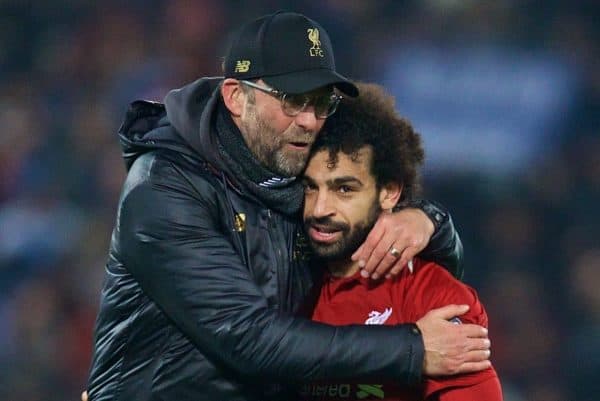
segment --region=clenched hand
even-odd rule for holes
[[[470,308],[466,305],[449,305],[444,307],[432,310],[416,323],[421,331],[425,349],[425,355],[423,369],[424,375],[433,376],[449,375],[479,371],[491,367],[490,356],[490,348],[491,344],[486,329],[480,326],[472,324],[456,324],[449,322],[449,319],[462,315]]]

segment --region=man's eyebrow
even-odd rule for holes
[[[337,186],[351,184],[358,185],[356,186],[362,187],[363,183],[357,178],[353,176],[344,176],[329,180],[328,179],[327,184],[330,186]]]
[[[304,184],[314,184],[314,180],[309,176],[305,175],[303,175],[301,179],[301,182]]]

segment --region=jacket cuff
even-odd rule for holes
[[[414,200],[409,200],[398,205],[393,210],[395,211],[406,208],[416,208],[421,210],[427,215],[434,225],[434,235],[438,232],[440,228],[449,218],[449,214],[445,208],[439,204],[433,201],[421,199],[412,199]]]
[[[425,249],[421,251],[420,256],[425,259],[433,261],[443,266],[460,280],[463,275],[463,252],[462,243],[458,234],[455,229],[449,211],[439,204],[433,201],[421,199],[416,199],[403,202],[393,210],[396,211],[405,208],[417,208],[423,211],[434,224],[434,231]]]
[[[420,384],[422,380],[422,375],[424,360],[424,345],[421,331],[415,323],[412,323],[404,325],[407,327],[409,334],[413,339],[410,349],[410,354],[408,360],[409,364],[405,375],[403,378],[405,382],[408,386],[416,386]]]

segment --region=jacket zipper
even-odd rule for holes
[[[282,225],[278,223],[272,211],[268,208],[267,213],[269,221],[269,226],[273,229],[269,230],[274,248],[276,258],[275,273],[277,276],[276,280],[277,284],[278,302],[278,307],[280,311],[285,312],[288,308],[287,292],[285,291],[288,279],[289,268],[290,262],[285,260],[282,253],[282,249],[287,249],[285,239],[282,230],[283,229]]]

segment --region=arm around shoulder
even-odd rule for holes
[[[255,283],[248,268],[224,232],[220,220],[224,212],[220,208],[217,189],[201,181],[202,192],[176,167],[163,160],[156,160],[149,174],[141,174],[139,182],[134,182],[123,196],[116,233],[125,266],[147,295],[194,344],[206,357],[217,360],[241,374],[252,376],[265,375],[286,380],[311,380],[325,378],[354,378],[385,377],[406,383],[419,381],[423,362],[423,343],[419,334],[411,332],[410,326],[388,327],[357,326],[349,327],[336,327],[315,323],[305,319],[285,315],[270,306],[261,290]]]

